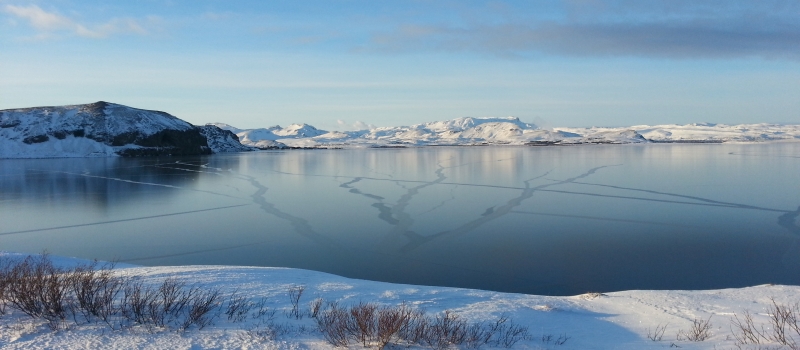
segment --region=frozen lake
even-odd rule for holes
[[[560,295],[635,289],[701,289],[737,287],[769,283],[800,285],[800,143],[770,143],[762,144],[662,144],[549,147],[439,147],[395,149],[279,151],[180,158],[108,158],[0,160],[0,250],[92,258],[148,265],[213,264],[294,267],[328,272],[349,277],[403,283],[467,287],[514,292]]]

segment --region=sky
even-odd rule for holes
[[[144,109],[162,110],[195,124],[222,122],[244,129],[304,122],[323,129],[345,130],[376,126],[397,126],[464,117],[514,117],[546,127],[561,126],[580,127],[707,122],[733,124],[766,122],[800,124],[800,1],[608,0],[521,1],[341,0],[322,1],[152,0],[90,1],[86,0],[0,0],[0,109],[89,103],[102,100]]]

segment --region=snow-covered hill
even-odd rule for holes
[[[188,155],[251,150],[251,147],[242,146],[234,134],[213,126],[196,127],[165,112],[138,109],[100,101],[92,104],[0,110],[0,158],[61,157],[168,155]]]

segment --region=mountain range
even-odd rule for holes
[[[266,128],[242,129],[223,123],[214,123],[196,126],[164,112],[140,109],[102,101],[89,104],[0,110],[0,158],[37,158],[60,157],[194,155],[286,148],[343,148],[488,145],[525,145],[530,146],[600,144],[619,144],[661,142],[669,143],[682,142],[705,143],[774,141],[779,140],[800,140],[800,125],[758,124],[732,125],[701,123],[682,125],[643,125],[615,128],[560,128],[544,129],[513,117],[491,118],[478,118],[466,117],[407,126],[385,127],[353,131],[326,131],[307,124],[292,124],[286,127],[274,126]]]

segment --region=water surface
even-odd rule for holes
[[[279,151],[178,158],[115,158],[0,160],[0,250],[36,253],[46,249],[52,254],[128,262],[145,265],[212,264],[298,267],[365,279],[416,284],[456,286],[515,292],[560,295],[635,289],[699,289],[737,287],[769,283],[800,284],[800,142],[739,145],[670,144],[551,147],[439,147],[396,149]]]

